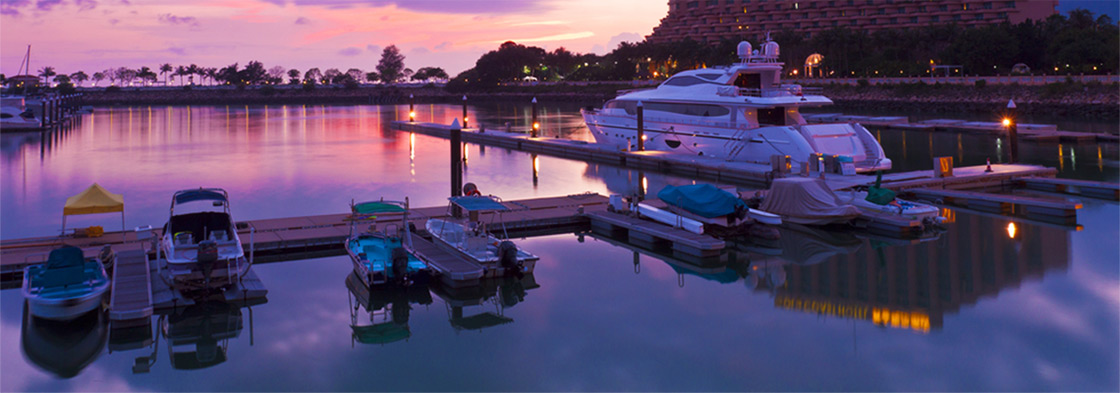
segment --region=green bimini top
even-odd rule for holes
[[[365,202],[353,205],[352,206],[352,212],[356,214],[396,213],[406,211],[404,207],[396,202],[380,201],[375,201],[373,202]]]

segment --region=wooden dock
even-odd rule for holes
[[[482,266],[459,255],[454,254],[439,247],[431,241],[425,239],[414,232],[411,236],[412,246],[412,253],[429,264],[432,269],[436,271],[438,277],[443,284],[455,287],[477,286],[485,272]]]
[[[1041,216],[1048,218],[1044,221],[1076,223],[1077,210],[1083,208],[1080,202],[1032,197],[1017,195],[1005,195],[952,190],[918,189],[911,189],[906,191],[907,196],[912,195],[915,199],[933,202],[940,204],[967,207],[972,209],[1005,215]]]
[[[1046,178],[1032,178],[1019,179],[1015,181],[1024,188],[1034,190],[1065,194],[1075,195],[1100,199],[1116,201],[1120,201],[1120,184],[1068,179]]]
[[[845,115],[841,113],[823,113],[821,114],[804,114],[805,120],[810,123],[823,123],[848,122],[885,129],[906,130],[918,130],[938,132],[952,132],[993,135],[1006,134],[1008,130],[999,122],[985,122],[950,119],[934,119],[915,122],[910,122],[908,117],[894,116],[881,117]],[[1033,124],[1021,123],[1017,125],[1020,138],[1024,141],[1043,142],[1064,142],[1081,143],[1110,142],[1115,143],[1120,141],[1120,136],[1110,134],[1068,131],[1058,130],[1056,125],[1046,124]]]
[[[253,250],[255,263],[290,260],[344,254],[343,244],[350,232],[350,214],[323,215],[243,221],[238,223],[238,234],[245,250]],[[588,225],[588,218],[580,213],[606,210],[607,197],[596,194],[574,194],[566,196],[503,201],[512,210],[500,215],[485,212],[480,218],[487,222],[494,222],[494,228],[500,228],[504,222],[511,237],[569,233]],[[130,250],[151,250],[151,239],[138,239],[136,231],[110,232],[98,238],[68,237],[46,237],[0,241],[0,277],[6,285],[18,285],[24,268],[29,265],[43,263],[50,251],[64,244],[78,246],[88,256],[96,256],[104,246],[109,245],[118,253]],[[421,229],[428,218],[447,216],[447,206],[410,209],[410,222]],[[363,231],[372,225],[383,227],[391,223],[400,225],[400,213],[379,214],[376,219],[356,222],[356,230]],[[152,230],[156,239],[160,236],[158,228]],[[154,285],[152,293],[159,292]]]
[[[117,253],[113,267],[112,288],[109,311],[110,320],[118,323],[122,321],[146,319],[152,315],[154,310],[152,303],[152,286],[148,254],[145,250],[134,249]]]
[[[706,235],[702,235],[671,227],[663,224],[613,212],[600,211],[588,214],[593,229],[599,229],[609,234],[624,232],[628,235],[630,243],[653,245],[664,244],[670,246],[674,251],[698,257],[705,257],[718,256],[726,245],[725,241]]]

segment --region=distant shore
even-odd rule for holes
[[[556,102],[574,103],[583,106],[598,106],[617,95],[619,91],[640,87],[625,83],[587,83],[576,85],[505,86],[493,91],[452,93],[439,86],[409,87],[394,87],[380,86],[349,88],[318,85],[315,89],[258,87],[239,89],[219,87],[169,88],[157,89],[132,88],[120,89],[83,89],[85,104],[99,106],[173,105],[254,105],[407,104],[411,94],[417,103],[460,103],[464,94],[471,103],[490,102],[528,102],[535,97],[541,103]],[[974,86],[901,84],[897,85],[849,86],[826,85],[822,93],[834,101],[836,109],[868,109],[939,113],[962,112],[989,112],[1003,108],[1009,99],[1014,100],[1021,113],[1087,117],[1103,119],[1120,119],[1120,92],[1115,84],[1092,84],[1059,83],[1039,86],[1005,85]]]

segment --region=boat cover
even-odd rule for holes
[[[123,212],[124,206],[123,195],[111,193],[95,183],[79,194],[68,198],[64,206],[64,215],[76,215],[119,212]]]
[[[718,188],[710,184],[677,186],[669,185],[662,189],[657,195],[664,203],[684,209],[689,212],[708,218],[725,216],[747,208],[746,203],[735,195],[727,191]]]
[[[448,198],[451,202],[467,211],[508,211],[510,209],[499,202],[488,196],[460,196]]]
[[[860,209],[854,206],[845,204],[828,188],[824,181],[818,178],[792,177],[775,179],[766,197],[760,206],[761,210],[784,216],[810,220],[849,217],[854,217],[861,214]]]

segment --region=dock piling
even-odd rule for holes
[[[462,130],[457,120],[452,123],[450,134],[451,156],[451,197],[462,196],[462,140],[461,136]],[[456,206],[454,206],[453,213],[456,218],[461,217],[461,210]]]
[[[1009,144],[1009,153],[1010,157],[1009,164],[1013,164],[1017,163],[1018,151],[1018,129],[1016,114],[1016,106],[1013,100],[1009,100],[1007,107],[1007,118],[1005,122],[1008,126]]]
[[[637,116],[637,141],[638,151],[644,151],[644,112],[643,103],[640,101],[638,101],[636,106]]]
[[[538,135],[539,127],[537,101],[536,96],[532,100],[532,113],[531,136],[532,138],[536,138]]]

